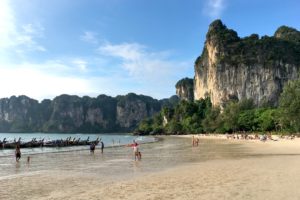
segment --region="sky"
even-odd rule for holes
[[[216,19],[221,19],[227,27],[235,30],[241,38],[254,33],[261,35],[273,35],[277,28],[283,24],[300,30],[300,0],[146,0],[53,0],[49,1],[41,0],[0,0],[0,98],[23,95],[39,100],[50,99],[62,94],[96,97],[102,93],[110,96],[125,95],[131,92],[147,95],[157,99],[168,98],[175,94],[175,85],[178,80],[187,77],[194,78],[194,61],[201,54],[209,24]]]

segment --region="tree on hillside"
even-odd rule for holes
[[[220,132],[225,132],[219,128],[223,125],[221,125],[220,112],[221,112],[220,107],[214,107],[208,110],[205,118],[202,122],[202,124],[204,131],[208,133],[217,131]]]
[[[293,132],[299,132],[300,130],[300,79],[296,79],[298,80],[291,81],[286,84],[281,95],[280,100],[280,122],[283,127]]]

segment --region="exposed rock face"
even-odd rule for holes
[[[204,48],[201,56],[196,60],[195,65],[194,95],[196,99],[204,98],[210,96],[213,105],[222,105],[227,101],[231,99],[236,99],[240,100],[245,98],[249,99],[252,98],[257,105],[269,103],[277,106],[279,96],[282,91],[284,85],[288,80],[292,80],[298,78],[300,67],[300,32],[292,28],[282,26],[276,31],[275,36],[271,37],[265,36],[259,39],[258,35],[254,34],[245,38],[239,38],[236,32],[226,27],[220,20],[215,20],[209,27]]]
[[[158,100],[154,101],[152,98],[140,95],[141,96],[138,96],[132,93],[131,93],[126,96],[121,96],[117,97],[118,101],[117,106],[117,124],[121,127],[130,128],[134,128],[137,123],[142,119],[144,119],[160,111],[161,107],[161,106]]]
[[[155,113],[159,112],[162,106],[169,103],[173,105],[174,97],[160,101],[146,96],[131,93],[124,96],[119,96],[115,98],[104,95],[100,95],[96,98],[65,95],[58,96],[52,100],[44,100],[40,103],[37,101],[24,96],[6,98],[0,99],[0,132],[95,132],[113,132],[130,131],[134,129],[141,120],[147,117],[151,117]]]
[[[177,82],[176,87],[176,95],[182,100],[193,101],[194,99],[194,80],[189,78],[184,78]]]
[[[35,128],[39,127],[42,121],[42,117],[39,112],[39,105],[38,101],[29,98],[25,96],[21,96],[17,97],[13,96],[10,98],[6,98],[0,99],[0,131],[5,133],[8,129],[9,130],[13,132],[17,132],[21,130],[28,131],[31,127]]]

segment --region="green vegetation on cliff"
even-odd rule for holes
[[[182,100],[177,106],[165,108],[154,118],[143,120],[136,131],[142,134],[156,133],[171,134],[182,134],[208,132],[217,132],[221,133],[243,131],[247,132],[256,131],[280,131],[295,132],[300,131],[300,88],[297,74],[300,70],[300,32],[293,28],[285,26],[279,27],[273,36],[264,36],[260,38],[256,33],[241,39],[235,31],[226,27],[221,20],[216,20],[210,24],[202,54],[195,60],[195,79],[181,79],[176,85],[176,93]],[[190,88],[194,88],[196,101],[188,101],[187,95]],[[212,98],[212,104],[207,96]]]
[[[283,92],[280,99],[280,104],[279,108],[280,114],[280,124],[281,124],[283,128],[287,129],[293,132],[300,132],[300,79],[294,81],[290,81],[284,88]]]
[[[243,38],[238,37],[237,33],[233,30],[228,28],[223,24],[221,20],[216,20],[210,25],[209,30],[206,36],[206,40],[215,43],[222,52],[219,56],[219,63],[225,63],[237,66],[241,64],[250,65],[256,64],[258,62],[266,64],[273,64],[276,62],[280,62],[300,65],[300,32],[293,28],[288,27],[284,26],[279,27],[273,36],[264,36],[260,38],[257,34],[253,34],[247,37]],[[207,56],[207,50],[205,47],[201,56],[195,60],[196,65]]]
[[[183,78],[177,82],[175,86],[176,88],[176,92],[177,96],[181,99],[192,101],[194,100],[194,79],[188,78]]]
[[[234,100],[228,102],[222,111],[222,113],[220,107],[212,107],[212,105],[209,98],[199,100],[194,102],[182,100],[179,104],[172,108],[163,108],[159,114],[152,118],[149,118],[142,121],[136,131],[139,134],[179,134],[202,133],[210,133],[214,132],[221,133],[230,133],[239,131],[246,132],[259,131],[257,132],[271,131],[300,132],[300,79],[297,80],[291,81],[285,86],[280,98],[280,106],[276,108],[268,106],[256,107],[251,99],[245,99],[240,101]]]

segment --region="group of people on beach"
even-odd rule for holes
[[[256,134],[251,135],[247,134],[230,134],[232,135],[226,134],[226,138],[228,139],[245,140],[259,140],[264,142],[268,140],[277,141],[277,139],[274,139],[271,134],[264,134],[260,135]]]
[[[140,161],[142,156],[141,157],[141,152],[139,150],[139,145],[134,139],[133,142],[134,143],[126,145],[129,147],[132,147],[133,149],[134,157],[135,161],[138,160]],[[20,145],[16,145],[15,154],[16,162],[20,162],[19,161],[21,158],[21,150]],[[96,148],[96,144],[94,143],[93,142],[90,146],[90,151],[93,155],[94,153]],[[100,141],[100,145],[101,153],[102,155],[104,151],[104,143],[101,139]],[[27,161],[29,164],[30,160],[30,156],[27,157]]]
[[[90,146],[90,152],[94,154],[94,152],[96,148],[96,144],[94,143],[93,142]],[[104,144],[102,140],[100,142],[100,147],[102,155],[103,154],[104,148]]]

